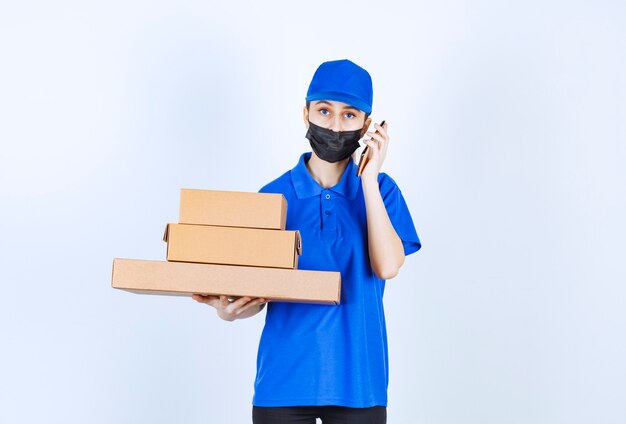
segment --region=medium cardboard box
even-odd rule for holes
[[[226,227],[203,225],[167,224],[163,238],[167,243],[167,260],[172,261],[267,267],[286,268],[293,269],[297,268],[298,257],[301,253],[301,239],[298,231],[258,229],[252,228]]]
[[[244,296],[259,297],[274,301],[325,304],[335,305],[340,303],[341,281],[340,272],[317,271],[207,264],[114,258],[113,262],[112,279],[112,287],[135,293],[148,294],[188,296],[195,293],[210,295]]]
[[[182,188],[180,199],[179,224],[191,224],[270,229],[284,230],[286,225],[287,207],[287,201],[282,194],[209,190],[189,189]]]

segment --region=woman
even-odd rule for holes
[[[303,115],[312,152],[302,154],[296,166],[262,188],[260,192],[284,194],[288,203],[287,230],[300,230],[303,246],[298,269],[341,271],[342,284],[341,303],[336,306],[278,302],[269,303],[259,347],[253,404],[253,420],[254,424],[277,423],[314,423],[318,417],[325,423],[386,423],[388,373],[387,337],[382,299],[386,280],[396,276],[406,256],[422,247],[400,189],[390,176],[380,172],[389,145],[388,126],[375,124],[376,132],[368,132],[373,95],[371,78],[367,71],[347,59],[322,63],[317,69],[308,90]],[[225,297],[193,295],[195,300],[214,306],[222,319],[231,320],[250,317],[263,309],[266,300],[244,297],[231,302]],[[369,160],[359,177],[352,156],[364,135],[370,136],[364,142],[369,148]]]

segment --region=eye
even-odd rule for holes
[[[345,115],[346,117],[350,119],[356,116],[357,115],[352,114],[354,113],[347,112]],[[352,116],[347,116],[350,115]]]
[[[329,113],[327,109],[320,109],[319,111],[322,115],[326,116]]]

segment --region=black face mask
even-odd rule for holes
[[[361,129],[349,131],[340,131],[338,132],[315,125],[309,121],[309,125],[306,137],[310,142],[312,149],[319,158],[325,161],[333,163],[348,158],[359,146],[359,141],[361,137]]]

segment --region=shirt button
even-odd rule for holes
[[[326,210],[325,212],[325,216],[326,214],[327,216],[331,214],[332,213],[328,210]]]
[[[331,195],[330,194],[326,194],[325,197],[326,199],[330,199]]]

